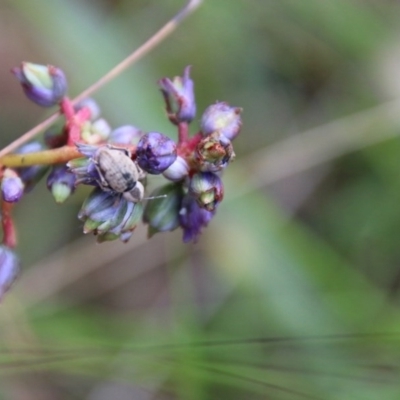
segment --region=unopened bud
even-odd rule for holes
[[[79,220],[85,221],[83,229],[84,233],[92,232],[98,236],[98,241],[101,242],[108,240],[114,240],[118,238],[125,242],[129,239],[140,220],[143,212],[143,207],[141,203],[135,203],[125,200],[123,196],[101,190],[100,188],[96,188],[85,201],[78,215]]]
[[[67,88],[67,81],[64,72],[60,69],[50,65],[41,65],[25,62],[23,62],[20,67],[14,67],[11,71],[20,82],[25,93],[28,98],[37,104],[44,107],[50,107],[59,103],[66,94]]]
[[[151,174],[159,174],[166,170],[176,159],[177,155],[177,148],[175,143],[173,140],[162,134],[157,132],[151,132],[142,136],[137,146],[136,154],[138,165],[145,171]]]
[[[194,84],[190,76],[190,66],[186,66],[182,77],[178,76],[173,78],[172,80],[168,78],[162,78],[158,83],[165,99],[167,111],[170,121],[176,124],[182,122],[186,122],[190,123],[194,118],[196,114],[196,105],[194,95]]]
[[[221,179],[215,174],[211,172],[199,172],[201,173],[194,174],[190,182],[189,188],[189,192],[197,201],[200,206],[208,211],[214,211],[217,205],[222,201],[224,193],[223,185]]]
[[[8,168],[3,172],[3,178],[1,183],[1,187],[2,197],[4,201],[12,203],[18,202],[21,198],[24,192],[24,183],[16,172]]]
[[[235,156],[231,141],[218,131],[217,131],[203,138],[196,147],[195,152],[195,156],[198,166],[201,171],[206,171],[215,172],[219,171],[227,166],[229,162],[233,160]]]
[[[75,190],[75,183],[76,179],[74,174],[68,170],[67,165],[58,165],[53,167],[47,179],[47,187],[51,192],[54,198],[57,203],[61,203],[65,201]]]
[[[133,126],[129,125],[125,125],[120,127],[119,127],[112,131],[108,139],[108,142],[114,144],[136,145],[139,141],[142,135],[143,135],[143,131]]]
[[[145,208],[143,218],[144,222],[149,223],[149,228],[148,233],[150,237],[158,232],[172,231],[179,226],[179,214],[180,206],[183,195],[182,185],[171,183],[156,189],[150,196],[155,198],[148,201]],[[158,197],[164,195],[166,197]]]
[[[204,112],[201,119],[201,130],[204,136],[209,135],[217,131],[223,134],[227,138],[232,141],[239,133],[242,125],[241,116],[242,109],[238,107],[231,107],[225,102],[218,102],[208,107]]]
[[[10,249],[4,245],[0,245],[0,298],[1,300],[6,291],[7,292],[15,280],[18,275],[20,269],[20,265],[19,260],[16,254]]]

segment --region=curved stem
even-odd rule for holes
[[[157,46],[178,27],[180,23],[200,6],[203,0],[189,0],[185,6],[168,22],[141,46],[96,82],[71,101],[74,104],[88,97],[117,76]],[[0,158],[14,150],[33,138],[42,131],[56,121],[60,114],[59,112],[54,114],[38,125],[18,138],[0,151]]]

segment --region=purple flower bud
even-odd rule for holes
[[[98,149],[99,147],[94,145],[83,143],[76,143],[77,150],[86,157],[89,158],[93,157]],[[76,161],[74,160],[76,159],[72,160],[70,161],[72,162]]]
[[[16,171],[24,183],[25,185],[25,193],[29,192],[39,180],[43,177],[46,172],[48,168],[47,166],[37,165],[33,166],[20,168],[16,168]],[[42,144],[38,142],[31,142],[24,145],[17,149],[16,153],[20,154],[24,154],[36,152],[40,151],[44,148]]]
[[[24,192],[24,183],[16,172],[8,168],[4,170],[3,178],[1,184],[1,188],[3,200],[11,203],[18,202],[21,198]]]
[[[204,136],[206,136],[216,131],[218,131],[231,141],[239,134],[242,125],[241,116],[242,109],[237,107],[231,107],[225,102],[217,102],[206,109],[202,115],[201,124],[201,130]]]
[[[91,158],[77,158],[69,161],[66,165],[69,171],[75,175],[75,187],[79,184],[83,184],[88,185],[97,186],[100,179],[98,171],[94,163]],[[81,153],[86,155],[86,150],[82,150],[83,146],[89,148],[93,148],[96,152],[97,147],[93,146],[77,144],[78,149]]]
[[[211,172],[201,172],[193,175],[189,185],[189,192],[197,201],[200,207],[204,208],[208,211],[214,211],[217,205],[222,201],[224,193],[223,186],[221,179],[215,174]]]
[[[194,119],[196,112],[196,105],[194,95],[194,84],[190,77],[190,71],[191,67],[188,65],[185,69],[182,77],[177,76],[171,80],[168,78],[162,78],[158,82],[165,100],[167,113],[169,118],[172,123],[177,124],[181,122],[185,122],[189,123]]]
[[[202,228],[207,226],[210,221],[213,217],[216,211],[209,211],[199,206],[199,205],[196,199],[190,195],[186,195],[183,199],[180,211],[179,216],[180,225],[183,230],[183,241],[186,243],[192,241],[196,241],[201,232]]]
[[[177,150],[175,142],[173,140],[162,134],[157,132],[151,132],[142,136],[137,146],[136,155],[139,166],[145,171],[151,174],[159,174],[166,170],[177,158]]]
[[[179,214],[183,192],[182,185],[171,183],[156,189],[151,195],[146,205],[143,217],[144,222],[149,224],[149,228],[148,233],[149,237],[153,236],[155,233],[160,232],[171,231],[179,226]],[[157,198],[158,196],[162,196],[166,194],[166,197]]]
[[[23,62],[20,67],[14,67],[11,71],[20,82],[25,93],[28,98],[37,104],[44,107],[50,107],[58,104],[65,95],[67,90],[67,80],[62,70],[50,65],[45,66],[31,63]]]
[[[15,280],[18,275],[20,269],[20,265],[19,260],[15,253],[6,246],[4,245],[0,245],[0,299],[2,299],[4,295],[9,289]]]
[[[203,171],[217,172],[226,167],[230,161],[234,159],[235,155],[231,141],[225,137],[222,133],[216,131],[201,140],[196,147],[195,152],[195,158],[200,170]]]
[[[83,221],[96,212],[100,212],[109,208],[113,205],[116,199],[110,192],[106,192],[96,189],[87,197],[82,206],[78,214],[78,219],[83,220]]]
[[[74,192],[75,188],[75,183],[76,179],[74,174],[68,170],[67,165],[58,165],[53,167],[47,179],[47,187],[51,192],[57,203],[62,203]]]
[[[74,108],[76,112],[86,107],[90,110],[91,115],[90,116],[90,120],[93,121],[99,118],[101,111],[99,106],[95,100],[91,98],[86,98],[74,106]]]
[[[100,179],[98,171],[93,160],[93,158],[100,147],[82,143],[77,143],[76,146],[79,152],[85,156],[85,157],[74,159],[69,161],[66,165],[69,171],[75,175],[75,186],[81,184],[97,186]]]
[[[126,125],[117,128],[111,132],[109,137],[107,142],[115,144],[136,145],[139,141],[144,132],[135,127],[130,125]]]
[[[109,192],[102,191],[101,188],[96,188],[84,202],[78,216],[80,220],[84,221],[84,226],[83,230],[85,234],[92,232],[98,236],[98,241],[114,240],[118,238],[125,242],[129,239],[140,220],[143,212],[143,207],[141,203],[135,203],[125,200],[122,195]]]
[[[174,182],[178,182],[182,180],[188,176],[189,170],[189,166],[186,160],[180,156],[177,156],[176,160],[163,172],[163,176],[167,179]]]

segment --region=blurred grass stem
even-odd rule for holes
[[[400,122],[400,100],[397,99],[366,110],[340,118],[330,122],[294,135],[251,153],[250,156],[232,164],[226,178],[231,177],[237,181],[237,177],[242,173],[246,172],[246,179],[242,180],[248,183],[242,186],[240,191],[236,184],[230,196],[240,197],[254,190],[276,182],[332,160],[338,157],[384,141],[399,136]]]

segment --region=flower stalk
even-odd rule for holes
[[[17,242],[16,230],[12,216],[12,210],[15,203],[11,203],[1,200],[1,217],[3,233],[3,238],[2,243],[9,248],[13,248],[16,246]]]
[[[4,167],[11,167],[15,168],[22,167],[26,167],[36,165],[50,165],[68,162],[70,160],[77,158],[82,157],[82,155],[75,146],[64,146],[59,148],[24,154],[18,154],[16,153],[4,155],[4,156],[0,158],[0,164]]]

